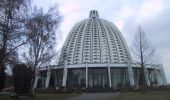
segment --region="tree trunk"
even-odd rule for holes
[[[6,79],[5,74],[5,67],[4,62],[6,50],[7,37],[8,36],[4,35],[4,40],[2,49],[0,51],[0,91],[5,88],[5,77]]]
[[[144,69],[144,65],[141,65],[141,89],[144,94],[145,92],[145,78]]]

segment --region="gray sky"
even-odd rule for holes
[[[131,49],[134,38],[134,37],[137,31],[138,26],[140,25],[147,36],[148,38],[155,47],[157,51],[157,54],[160,56],[162,64],[164,65],[164,69],[167,77],[168,83],[170,83],[170,0],[33,0],[33,5],[37,5],[39,7],[43,7],[45,11],[49,6],[50,5],[52,5],[56,3],[59,5],[59,10],[62,16],[64,16],[63,20],[61,24],[60,29],[61,33],[63,34],[60,43],[62,47],[62,45],[67,35],[75,23],[80,21],[88,17],[89,15],[89,11],[92,10],[98,10],[99,14],[100,17],[112,22],[117,26],[122,33],[128,45]]]

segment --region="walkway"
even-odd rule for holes
[[[86,93],[88,94],[83,94],[79,96],[73,97],[66,99],[64,100],[114,100],[114,98],[118,95],[120,94],[118,93]]]

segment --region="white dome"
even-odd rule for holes
[[[118,64],[125,63],[127,62],[127,58],[130,58],[130,54],[129,53],[128,48],[124,39],[122,35],[116,26],[112,23],[106,20],[99,18],[99,15],[97,11],[95,10],[91,10],[90,13],[89,18],[79,22],[80,23],[75,24],[74,26],[67,37],[67,38],[62,49],[59,62],[59,65],[63,65],[66,63],[67,65],[78,64],[93,64],[98,63],[96,64],[105,63],[114,63]]]

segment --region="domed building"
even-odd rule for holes
[[[54,66],[50,71],[46,70],[47,72],[47,77],[42,75],[39,78],[46,88],[50,85],[57,87],[63,86],[66,87],[79,87],[92,88],[96,87],[105,88],[119,88],[122,86],[139,86],[139,70],[140,66],[136,64],[132,64],[131,56],[128,47],[124,38],[119,30],[113,23],[101,18],[96,10],[91,10],[88,18],[77,23],[74,26],[71,30],[66,39],[61,52],[59,61],[58,66]],[[145,69],[146,75],[146,79],[147,85],[155,84],[156,85],[164,85],[167,83],[164,71],[162,65],[158,66],[148,65]]]

